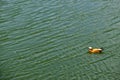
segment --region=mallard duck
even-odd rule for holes
[[[89,47],[89,53],[101,53],[103,49],[101,48],[95,48]]]

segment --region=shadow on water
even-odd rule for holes
[[[107,54],[105,52],[95,53],[86,52],[89,54],[94,55],[98,55]]]

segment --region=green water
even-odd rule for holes
[[[120,80],[120,40],[120,0],[0,0],[0,80]],[[103,47],[104,49],[103,54],[88,54],[88,46],[97,47]]]

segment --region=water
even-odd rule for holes
[[[0,80],[119,80],[120,78],[120,68],[119,70],[120,64],[120,44],[119,46],[120,40],[120,14],[119,16],[120,10],[120,5],[119,0],[0,0]],[[94,54],[92,55],[87,52],[89,46],[96,47],[103,47],[104,49],[103,54]]]

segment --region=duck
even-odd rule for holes
[[[96,48],[88,47],[89,49],[89,53],[101,53],[103,50],[103,48]]]

